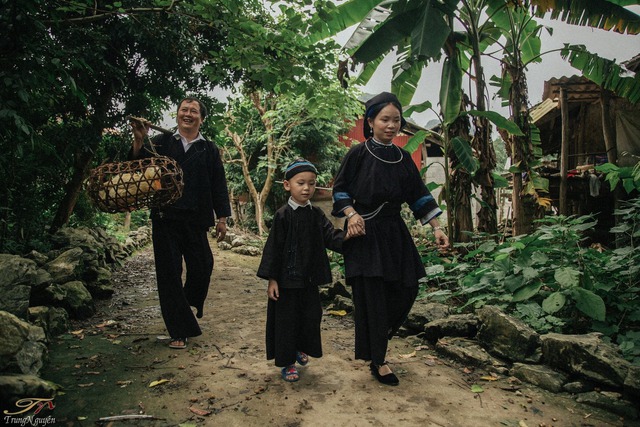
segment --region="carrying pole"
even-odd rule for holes
[[[159,131],[166,134],[172,134],[175,132],[174,131],[163,128],[159,126],[153,124],[147,120],[143,118],[132,116],[130,115],[125,118],[130,121],[135,121],[140,123],[146,126],[149,126],[149,128]]]

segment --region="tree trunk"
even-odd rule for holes
[[[451,196],[452,202],[452,211],[453,223],[451,227],[451,237],[453,242],[470,242],[472,235],[468,232],[473,232],[473,225],[471,203],[471,177],[465,170],[459,169],[454,171],[451,181],[451,188],[454,192]]]
[[[570,128],[569,117],[568,95],[566,88],[560,88],[561,129],[561,142],[560,165],[560,176],[559,199],[559,213],[562,215],[568,215],[567,198],[567,189],[568,187],[567,176],[569,161]]]
[[[73,172],[71,178],[67,183],[65,187],[65,194],[59,205],[55,216],[52,222],[49,232],[53,234],[68,223],[68,222],[82,190],[84,181],[88,174],[93,157],[93,150],[83,147],[78,150],[75,155]]]
[[[129,232],[131,228],[131,212],[126,212],[125,215],[123,227],[123,230]]]
[[[511,137],[512,166],[519,166],[519,171],[512,174],[513,190],[512,195],[513,217],[513,236],[531,233],[534,216],[533,211],[532,196],[524,194],[524,187],[523,172],[530,180],[530,171],[529,167],[533,154],[533,148],[531,142],[531,131],[529,123],[528,102],[528,95],[524,68],[521,63],[514,65],[506,65],[507,71],[510,75],[512,80],[510,95],[510,104],[513,120],[520,128],[524,135]]]
[[[88,175],[94,155],[98,148],[102,139],[102,133],[105,128],[111,125],[107,120],[108,116],[107,113],[111,104],[114,87],[109,83],[103,86],[101,91],[102,95],[94,105],[94,111],[91,116],[84,135],[86,143],[78,148],[75,154],[73,171],[71,178],[67,183],[65,187],[65,194],[58,208],[48,233],[52,234],[68,223],[68,222],[82,190],[84,181]],[[87,114],[84,111],[79,114]]]
[[[473,221],[471,204],[472,196],[472,177],[468,172],[461,168],[457,168],[458,160],[452,149],[450,149],[449,154],[452,175],[450,183],[450,200],[453,202],[451,207],[453,220],[450,233],[454,242],[468,242],[472,239],[473,225]],[[448,130],[450,138],[458,137],[468,140],[469,136],[469,121],[467,116],[461,116],[452,123]]]
[[[613,164],[617,164],[617,148],[615,138],[614,124],[612,122],[610,108],[610,92],[605,89],[601,89],[600,94],[600,98],[602,117],[602,121],[603,135],[607,152],[607,161]]]
[[[481,206],[478,212],[478,231],[496,235],[498,231],[497,224],[497,203],[492,173],[496,165],[496,155],[491,140],[491,128],[488,119],[481,117],[474,118],[475,132],[472,142],[472,147],[477,151],[479,162],[479,167],[474,177],[474,181],[480,188]],[[474,67],[476,87],[476,108],[480,111],[486,111],[485,93],[486,85],[483,68],[481,62],[481,53],[477,36],[473,43],[474,54],[472,58]]]
[[[255,209],[255,218],[257,225],[259,234],[265,233],[266,226],[262,217],[262,213],[264,209],[264,203],[261,199],[262,192],[259,193],[251,177],[249,169],[249,159],[246,155],[243,145],[243,138],[226,127],[226,132],[232,139],[234,145],[240,156],[239,163],[240,163],[244,180],[247,185],[250,197],[254,203]]]

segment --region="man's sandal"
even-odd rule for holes
[[[284,381],[291,382],[295,382],[299,380],[299,374],[294,364],[286,367],[282,368],[281,373],[282,378]]]
[[[187,347],[187,338],[172,338],[169,344],[169,348],[176,349],[186,349]]]
[[[296,360],[301,366],[305,366],[308,364],[309,360],[309,358],[307,354],[303,352],[299,352],[299,350],[296,354]]]

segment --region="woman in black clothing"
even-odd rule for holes
[[[417,296],[419,279],[427,275],[412,238],[400,214],[402,204],[407,202],[416,219],[432,226],[438,246],[443,249],[449,245],[448,238],[440,226],[437,218],[442,212],[425,185],[409,153],[393,144],[392,140],[406,122],[402,116],[402,108],[396,96],[384,91],[366,103],[364,130],[367,141],[352,147],[343,160],[335,179],[333,190],[333,215],[347,218],[348,235],[362,235],[344,243],[343,247],[347,282],[352,287],[355,309],[355,355],[357,359],[370,360],[371,373],[383,384],[397,385],[399,381],[385,360],[388,342],[405,320]]]

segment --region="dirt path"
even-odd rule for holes
[[[55,425],[90,426],[103,417],[126,415],[148,415],[154,419],[115,421],[112,425],[173,426],[205,425],[216,426],[509,426],[626,426],[616,417],[577,404],[565,396],[550,395],[524,385],[515,386],[506,378],[490,381],[481,380],[484,374],[439,358],[432,348],[414,337],[392,339],[388,358],[402,382],[397,388],[378,385],[371,375],[365,362],[353,360],[353,326],[350,317],[324,316],[322,328],[325,357],[311,360],[307,367],[301,368],[301,381],[287,384],[279,378],[279,371],[264,357],[264,331],[267,284],[254,276],[259,259],[219,250],[213,245],[216,262],[212,284],[201,324],[204,335],[190,340],[188,350],[172,350],[158,337],[166,334],[159,312],[151,248],[132,257],[124,268],[115,274],[116,293],[112,299],[100,303],[97,315],[87,321],[75,323],[73,333],[61,336],[51,346],[50,362],[41,375],[63,386],[65,393],[55,398]],[[483,393],[473,393],[470,388],[475,382],[483,388]],[[156,380],[162,384],[149,387]]]

